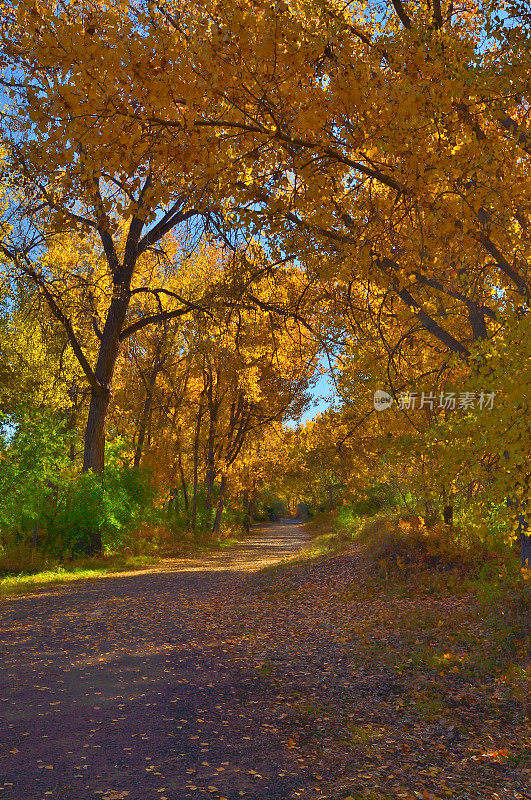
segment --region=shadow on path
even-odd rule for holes
[[[308,540],[303,526],[286,522],[257,529],[255,536],[228,551],[193,560],[168,559],[159,569],[58,586],[45,593],[5,599],[0,607],[0,800],[84,800],[101,797],[105,800],[178,800],[189,797],[283,799],[298,791],[311,798],[311,780],[279,738],[266,699],[275,690],[267,676],[254,674],[237,646],[219,630],[211,603],[241,590],[247,574],[284,559],[303,547]]]

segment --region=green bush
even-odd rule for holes
[[[55,504],[53,514],[43,522],[46,532],[45,549],[55,554],[83,552],[85,540],[92,531],[101,533],[104,552],[113,553],[120,551],[128,544],[135,529],[153,513],[154,497],[148,474],[145,470],[122,465],[110,458],[102,476],[90,472],[78,475],[66,482]]]
[[[156,517],[155,499],[149,475],[145,470],[128,466],[123,442],[117,441],[108,448],[105,473],[101,476],[91,472],[80,474],[68,455],[72,434],[54,415],[42,413],[9,421],[0,444],[0,567],[3,571],[38,569],[44,556],[62,559],[84,551],[84,542],[91,533],[98,532],[101,536],[105,552],[116,552],[126,546],[134,530],[143,522]]]
[[[53,415],[43,413],[39,415],[21,416],[15,420],[11,418],[3,425],[3,435],[0,441],[0,548],[3,553],[29,543],[37,544],[36,535],[41,528],[45,517],[49,516],[62,485],[66,479],[74,474],[73,464],[68,457],[68,448],[71,435]]]

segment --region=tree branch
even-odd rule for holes
[[[33,281],[41,290],[54,316],[61,324],[64,328],[73,351],[83,371],[92,390],[99,393],[104,389],[97,379],[87,359],[77,338],[71,322],[58,305],[43,276],[41,275],[28,265],[24,264],[16,254],[11,252],[5,245],[0,244],[0,249],[15,265],[19,270]]]
[[[525,132],[520,129],[518,123],[508,115],[504,115],[498,118],[500,123],[504,129],[511,133],[516,139],[519,144],[527,154],[531,155],[531,137]]]
[[[470,354],[468,350],[451,334],[439,325],[422,307],[406,288],[400,288],[395,280],[392,280],[392,288],[395,292],[414,312],[416,317],[420,321],[424,328],[437,338],[451,350],[466,359]],[[390,270],[394,271],[398,268],[398,264],[394,261],[386,257],[375,259],[376,265],[384,272]]]
[[[404,288],[395,287],[395,292],[413,311],[415,315],[426,330],[437,338],[447,347],[452,351],[456,353],[466,360],[470,354],[466,347],[447,331],[438,324],[421,306],[412,296],[408,290]]]
[[[153,228],[148,231],[138,244],[137,251],[137,257],[144,252],[152,245],[163,237],[167,233],[177,225],[182,223],[195,216],[200,214],[199,210],[194,209],[184,212],[180,211],[181,205],[175,204],[172,208]]]
[[[402,0],[392,0],[392,3],[399,18],[406,29],[412,29],[411,21],[407,14],[401,1]]]
[[[519,293],[525,297],[529,297],[530,293],[530,289],[523,277],[515,271],[497,247],[486,234],[482,233],[478,237],[480,242],[485,249],[494,259],[500,270],[509,277],[518,289]]]
[[[433,0],[433,20],[434,26],[437,30],[441,28],[443,24],[443,21],[440,0]]]
[[[194,309],[188,307],[172,310],[146,316],[123,329],[119,336],[120,343],[139,330],[148,325],[166,321],[183,316]]]

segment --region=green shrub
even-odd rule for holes
[[[3,427],[4,435],[0,441],[0,552],[3,557],[22,563],[24,559],[22,553],[25,547],[42,548],[44,520],[50,516],[64,482],[74,475],[74,468],[68,456],[68,449],[72,434],[67,431],[64,424],[52,414],[42,413],[11,418],[8,425]]]
[[[82,552],[85,538],[93,531],[101,533],[104,552],[113,553],[122,549],[129,543],[132,532],[140,525],[153,502],[153,495],[146,472],[130,467],[119,466],[110,463],[102,476],[90,472],[79,475],[65,483],[54,507],[53,512],[45,521],[46,532],[45,549],[55,555]]]
[[[149,475],[145,470],[128,466],[124,443],[117,441],[108,448],[105,471],[102,476],[91,472],[80,474],[68,456],[69,444],[73,436],[59,419],[43,414],[19,419],[0,443],[0,568],[5,571],[35,569],[38,561],[37,552],[43,557],[60,559],[84,552],[84,542],[91,533],[100,532],[105,552],[116,552],[127,545],[133,532],[142,522],[156,518],[155,498]]]

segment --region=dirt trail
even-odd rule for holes
[[[307,538],[303,525],[265,526],[243,545],[197,560],[170,560],[153,570],[54,587],[46,592],[0,602],[0,800],[270,800],[417,800],[531,800],[531,766],[526,748],[530,736],[522,697],[505,686],[490,663],[496,654],[489,643],[490,629],[471,595],[422,592],[413,579],[406,583],[378,578],[368,554],[359,546],[318,558],[297,560],[285,568],[260,570],[303,548]]]
[[[105,800],[178,800],[189,797],[281,799],[306,782],[293,755],[281,743],[265,699],[272,691],[268,677],[254,673],[235,642],[222,633],[211,610],[213,600],[240,593],[244,604],[249,574],[285,558],[302,548],[308,539],[301,524],[281,524],[259,528],[253,538],[234,548],[197,560],[168,559],[159,569],[58,586],[37,594],[5,599],[0,607],[0,797],[5,800],[84,800],[101,797]]]

